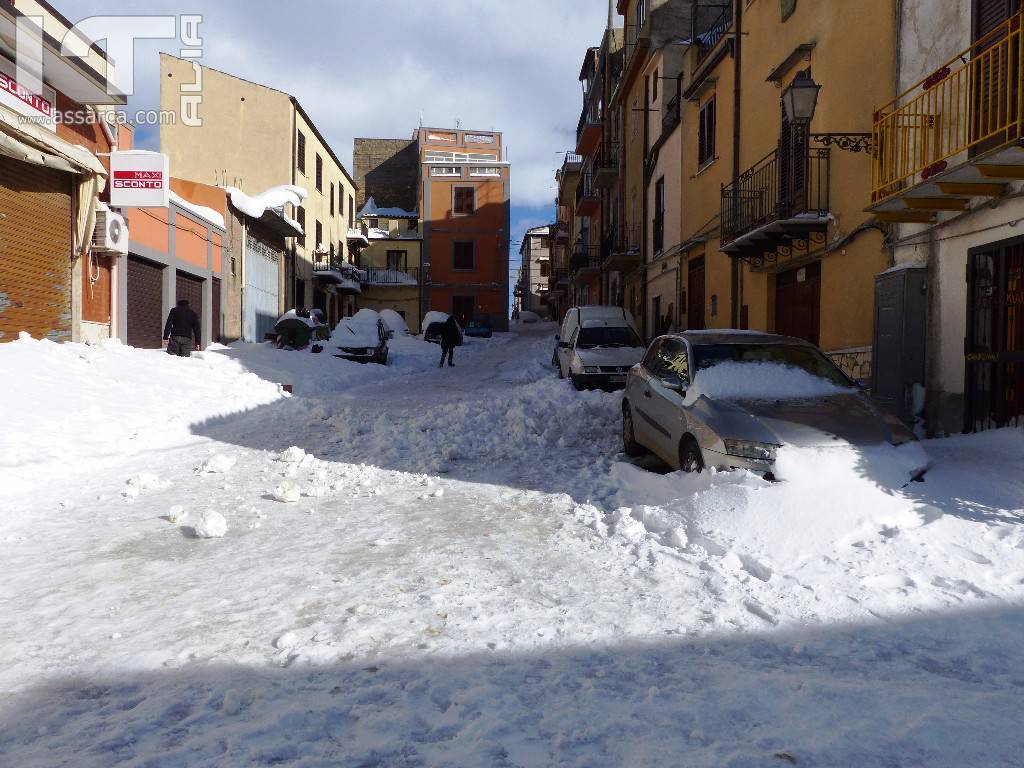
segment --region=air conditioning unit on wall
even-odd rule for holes
[[[92,242],[92,250],[100,252],[108,252],[122,254],[127,254],[129,237],[127,225],[123,216],[113,211],[100,209],[96,214],[96,222]]]

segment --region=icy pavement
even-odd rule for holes
[[[1024,433],[1008,431],[927,443],[936,465],[926,482],[898,491],[879,486],[851,454],[807,455],[797,480],[773,485],[746,474],[664,475],[622,461],[618,436],[619,394],[577,393],[548,368],[554,329],[543,327],[458,349],[455,369],[435,369],[437,347],[400,338],[389,369],[258,347],[223,349],[182,362],[157,352],[24,342],[0,346],[0,372],[18,379],[0,409],[0,636],[0,765],[35,766],[552,766],[907,766],[1018,765],[1024,742],[1019,713],[1024,696]],[[297,396],[285,397],[274,383],[293,383]]]

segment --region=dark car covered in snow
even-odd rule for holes
[[[389,353],[388,340],[391,334],[385,323],[379,318],[347,317],[340,322],[331,337],[331,343],[337,347],[335,357],[363,363],[375,363],[386,365]]]

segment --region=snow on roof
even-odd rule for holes
[[[397,207],[386,207],[382,208],[378,206],[373,196],[370,196],[356,218],[418,218],[418,211],[410,211]]]
[[[284,206],[289,203],[299,207],[308,196],[307,189],[293,185],[279,185],[268,189],[256,196],[251,196],[234,187],[225,187],[230,198],[232,206],[246,215],[256,219],[260,218],[269,210],[273,211],[279,215],[287,222],[302,232],[302,227],[284,214]]]
[[[170,199],[177,205],[187,211],[209,223],[222,229],[226,228],[223,215],[217,211],[211,208],[198,205],[187,200],[173,191],[170,191]]]

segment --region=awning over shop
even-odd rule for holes
[[[107,172],[97,157],[84,148],[71,144],[44,128],[29,122],[23,122],[16,114],[4,107],[0,106],[0,154],[25,162],[77,174],[93,174],[106,178]]]

